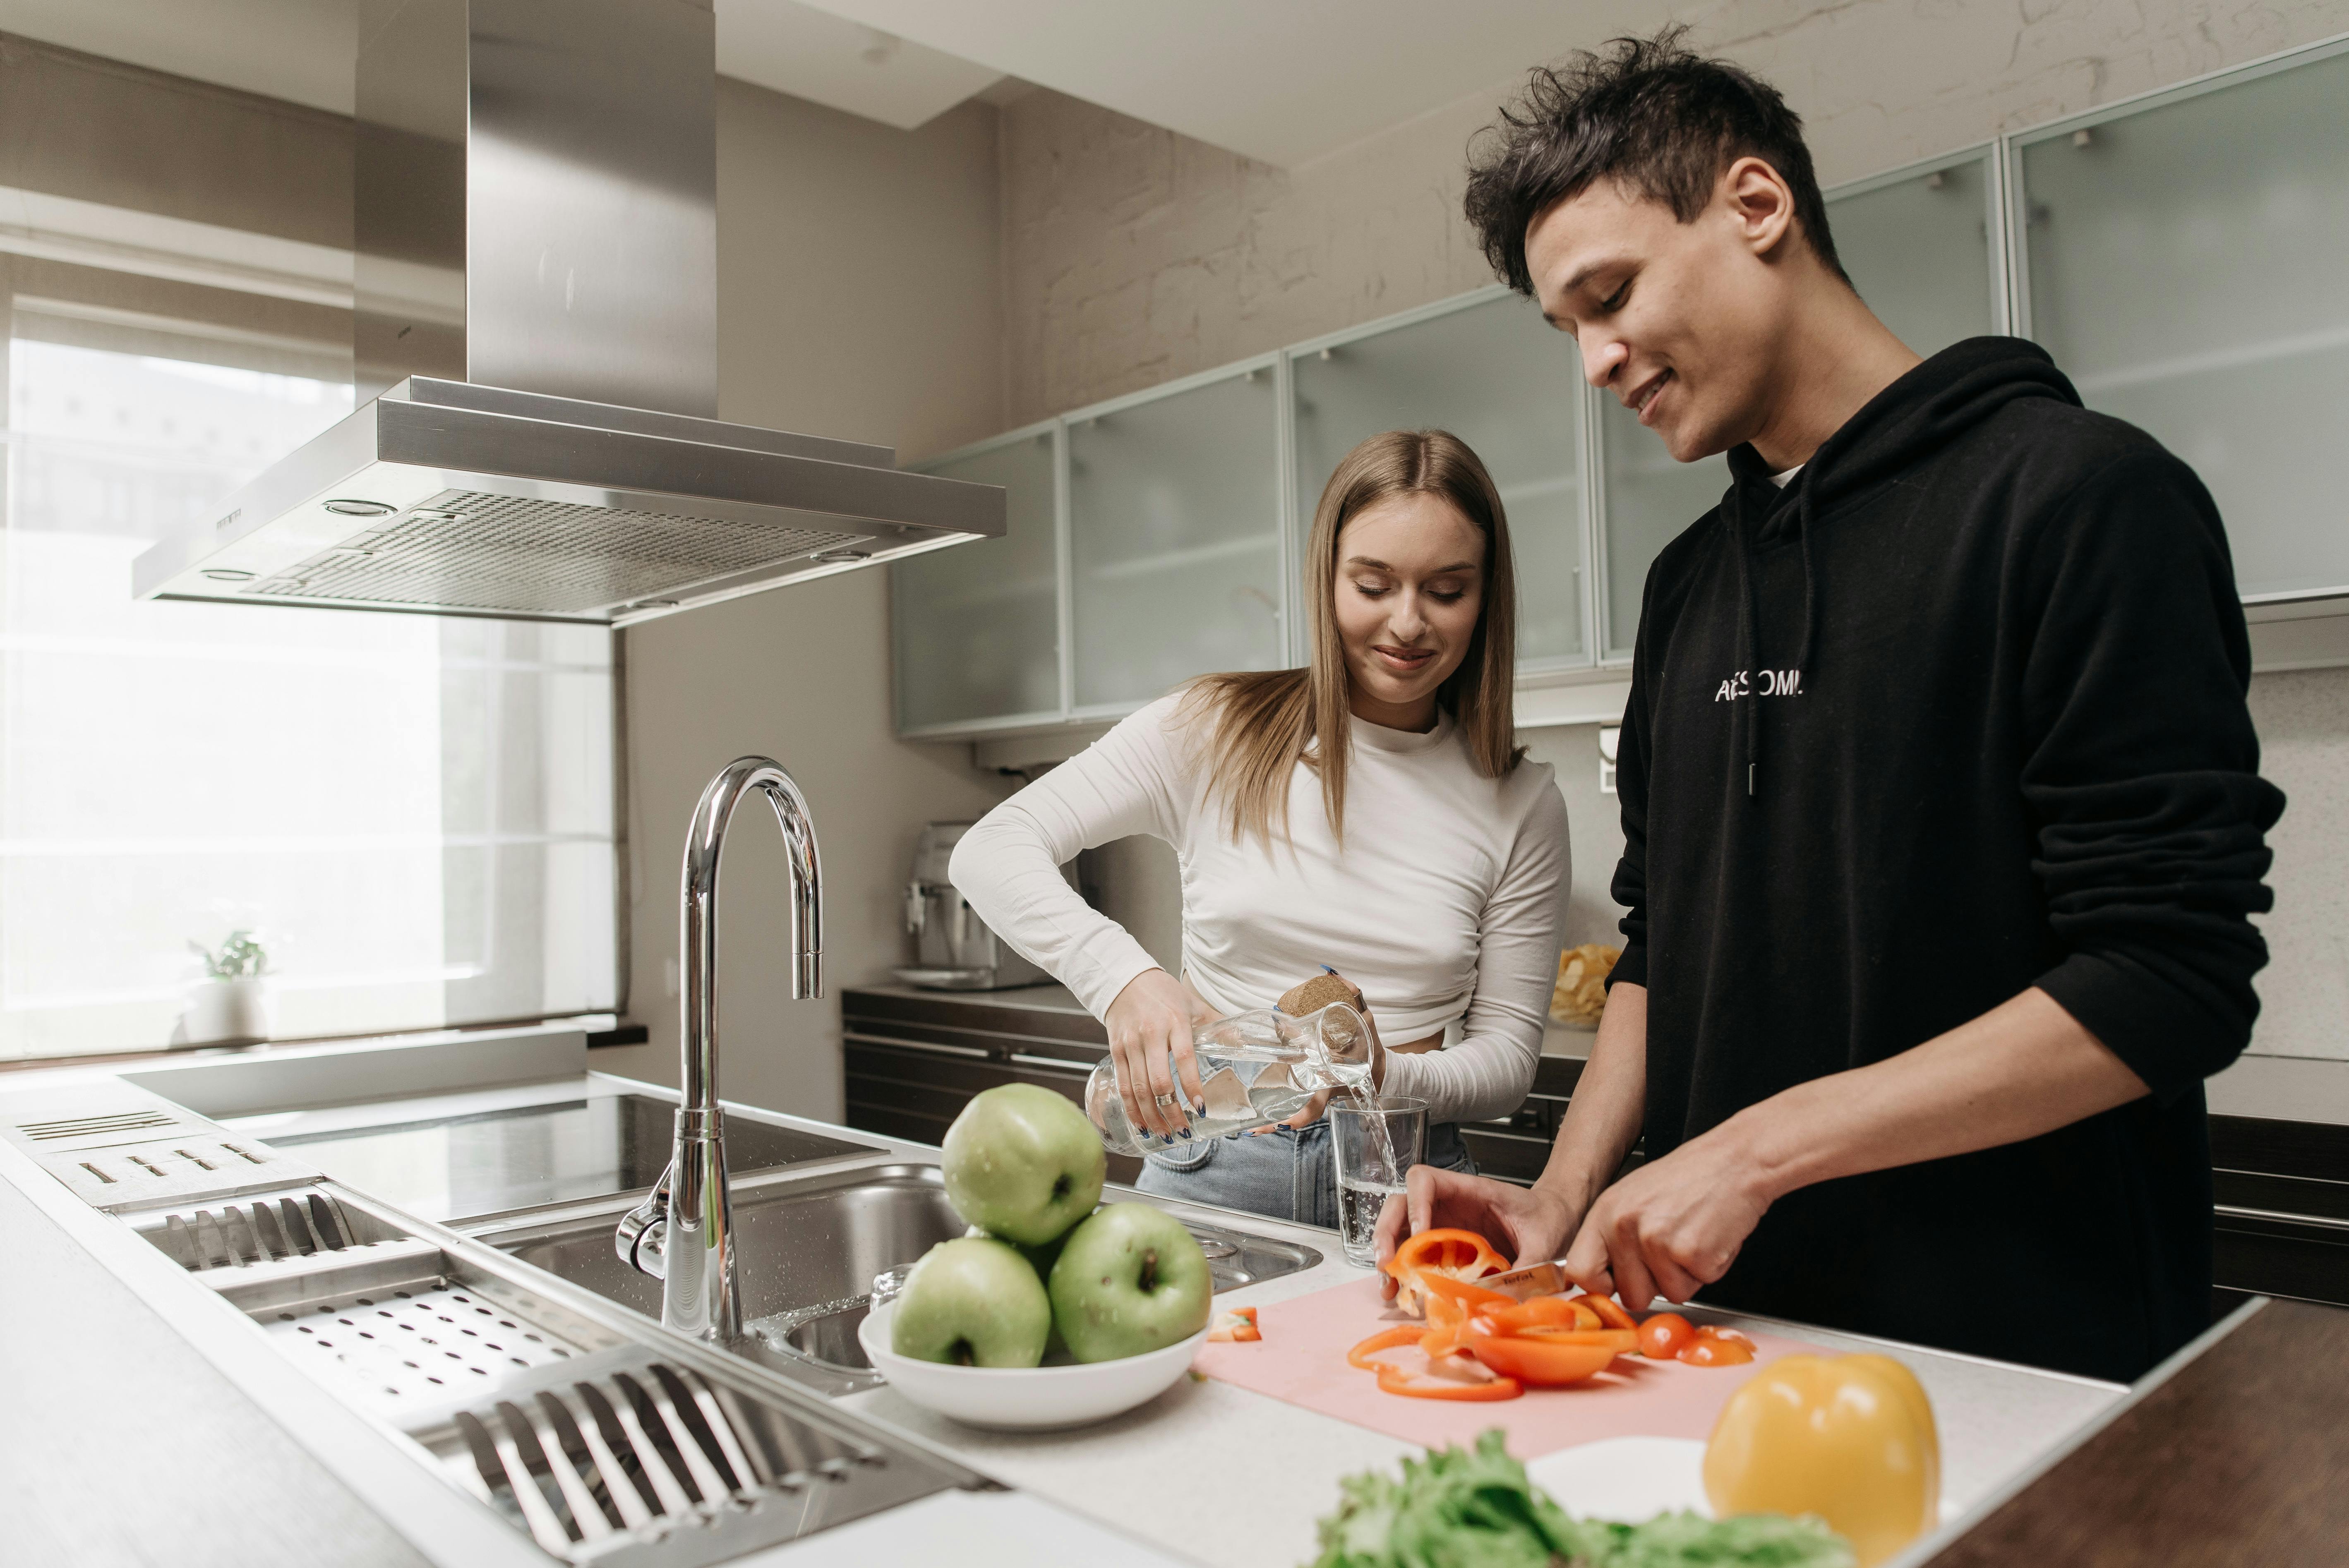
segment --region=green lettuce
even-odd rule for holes
[[[1404,1462],[1400,1479],[1373,1471],[1344,1479],[1338,1510],[1319,1522],[1319,1554],[1311,1568],[1853,1568],[1848,1545],[1816,1520],[1759,1514],[1715,1522],[1684,1511],[1635,1525],[1575,1520],[1530,1483],[1522,1464],[1506,1453],[1504,1433],[1495,1428],[1480,1435],[1473,1450],[1452,1447]]]

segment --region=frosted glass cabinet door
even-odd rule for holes
[[[1840,260],[1857,290],[1878,317],[1913,351],[1928,357],[1957,341],[1998,331],[1995,295],[1998,281],[1991,241],[1990,151],[1977,158],[1827,201],[1830,231]]]
[[[1606,505],[1607,653],[1613,659],[1632,654],[1647,573],[1660,550],[1719,502],[1730,481],[1726,458],[1718,455],[1685,464],[1675,462],[1656,433],[1648,429],[1611,393],[1599,392]]]
[[[2145,428],[2193,467],[2214,495],[2230,537],[2239,587],[2247,597],[2349,586],[2349,513],[2339,475],[2349,444],[2349,56],[2338,54],[2040,139],[2020,148],[2031,335],[2049,349],[2088,404]]]
[[[893,634],[899,728],[905,731],[1017,716],[1056,713],[1060,707],[1053,439],[1047,430],[926,468],[944,477],[1003,486],[1009,494],[1007,535],[955,545],[891,564]]]
[[[1274,668],[1285,664],[1280,600],[1276,407],[1272,370],[1265,367],[1068,423],[1076,706],[1081,708],[1145,703],[1190,677],[1213,671]]]
[[[1580,375],[1573,342],[1547,326],[1531,301],[1507,295],[1299,356],[1292,360],[1299,556],[1324,486],[1338,461],[1364,438],[1388,429],[1437,428],[1458,435],[1478,453],[1500,490],[1510,530],[1519,591],[1518,657],[1524,664],[1588,662],[1583,623],[1583,532],[1579,446]]]

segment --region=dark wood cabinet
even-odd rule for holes
[[[1098,1022],[1073,1006],[1056,986],[999,993],[917,993],[889,988],[853,989],[843,993],[846,1123],[853,1128],[936,1145],[965,1104],[985,1089],[1013,1082],[1037,1083],[1081,1104],[1086,1078],[1107,1051],[1106,1035]],[[1140,1172],[1140,1160],[1111,1155],[1109,1180],[1130,1184]]]

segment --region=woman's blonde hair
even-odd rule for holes
[[[1462,663],[1437,690],[1439,707],[1454,715],[1477,772],[1493,779],[1510,771],[1525,753],[1515,743],[1513,708],[1516,584],[1504,506],[1485,467],[1467,444],[1447,431],[1428,430],[1384,432],[1363,440],[1338,463],[1317,508],[1304,563],[1311,657],[1307,668],[1208,675],[1190,683],[1181,712],[1213,718],[1207,743],[1211,792],[1220,796],[1233,840],[1252,834],[1269,845],[1275,815],[1288,836],[1288,782],[1299,760],[1316,769],[1330,829],[1341,842],[1350,730],[1348,671],[1334,614],[1340,533],[1356,515],[1393,496],[1424,493],[1445,500],[1479,530],[1485,541],[1481,612]]]

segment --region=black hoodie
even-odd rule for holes
[[[1613,977],[1649,987],[1645,1149],[1651,1160],[1792,1085],[1890,1057],[2038,985],[2147,1082],[2150,1097],[2021,1143],[1816,1185],[1775,1203],[1705,1302],[2107,1377],[2133,1378],[2209,1323],[2212,1198],[2202,1084],[2247,1043],[2265,945],[2246,915],[2270,907],[2264,837],[2283,800],[2257,773],[2247,638],[2220,519],[2194,473],[2138,429],[2086,410],[2042,350],[2022,340],[1980,337],[1946,349],[1887,387],[1825,443],[1783,492],[1749,446],[1732,452],[1733,489],[1658,557],[1647,583],[1618,766],[1626,850],[1614,883],[1628,946]]]

